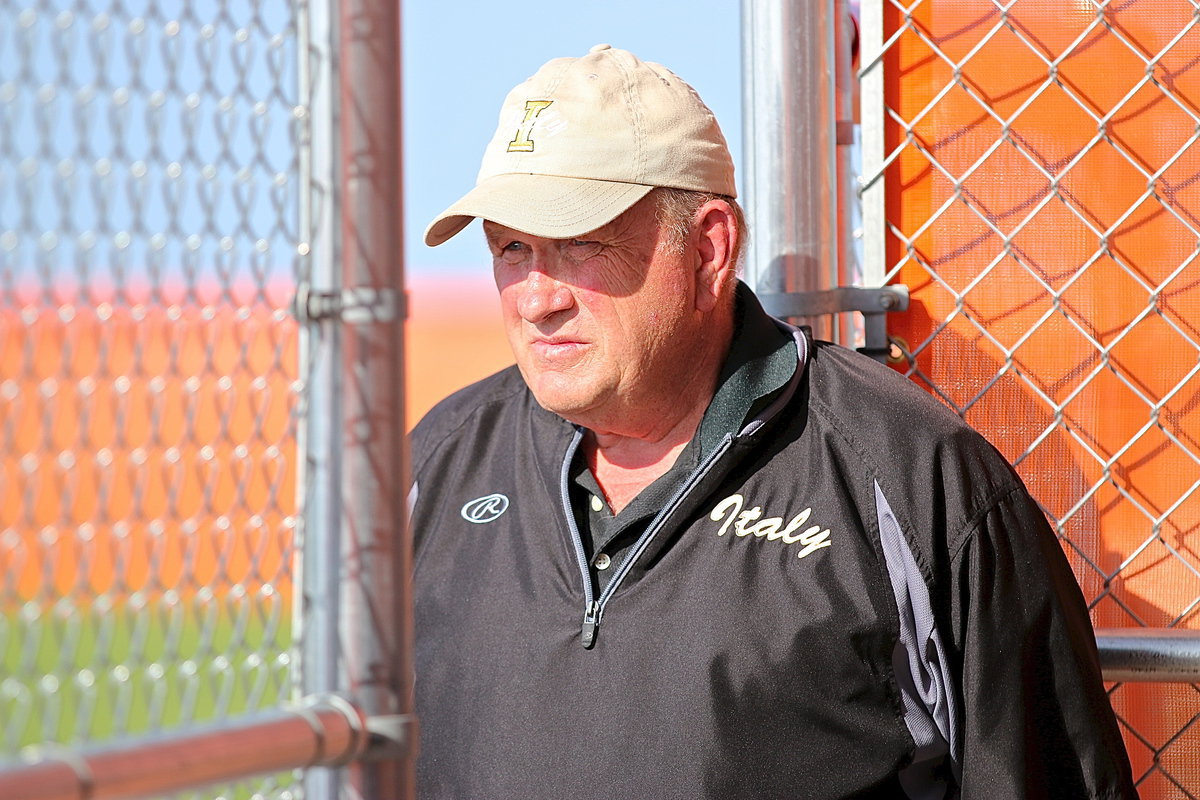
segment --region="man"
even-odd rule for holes
[[[690,87],[661,66],[601,44],[584,57],[551,61],[507,97],[475,188],[430,224],[425,241],[439,245],[478,216],[491,251],[504,320],[517,365],[449,397],[423,420],[413,435],[417,702],[423,735],[418,777],[422,797],[505,798],[629,797],[1134,798],[1129,765],[1102,686],[1088,614],[1057,542],[1010,466],[954,415],[886,368],[768,317],[734,273],[747,230],[735,200],[732,162],[716,121]]]

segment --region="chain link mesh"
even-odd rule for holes
[[[296,284],[299,197],[296,11],[284,0],[247,3],[130,1],[13,3],[0,0],[0,753],[40,742],[74,743],[154,730],[276,705],[291,694],[293,532],[297,526],[296,414],[301,395],[297,325],[288,308]],[[290,797],[294,779],[286,775],[229,791]]]
[[[863,199],[881,204],[883,229],[864,233],[885,238],[884,279],[909,285],[914,307],[890,322],[903,355],[896,367],[933,392],[991,439],[1013,461],[1057,528],[1099,627],[1200,627],[1200,493],[1200,48],[1200,7],[1192,0],[1055,0],[883,0],[883,42],[863,63],[862,80],[883,82],[883,108],[864,108],[864,124],[882,126],[883,153],[868,154]],[[1200,698],[1195,685],[1114,685],[1111,689],[1143,798],[1191,798],[1200,794]]]

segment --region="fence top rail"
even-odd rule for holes
[[[166,794],[278,771],[315,766],[339,766],[366,757],[372,744],[371,726],[362,711],[340,696],[321,696],[294,707],[259,713],[187,730],[78,749],[56,748],[36,751],[28,764],[0,764],[0,796],[8,800],[110,800]]]
[[[1096,635],[1103,675],[1106,680],[1120,682],[1176,682],[1189,683],[1200,682],[1200,630],[1128,628],[1124,629],[1097,629]]]

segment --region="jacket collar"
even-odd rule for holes
[[[739,280],[736,289],[736,317],[735,332],[718,381],[718,387],[700,424],[698,439],[701,453],[707,454],[728,434],[738,434],[785,389],[802,366],[793,330],[767,315],[753,292]]]

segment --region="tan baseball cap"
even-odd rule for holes
[[[619,216],[657,186],[736,196],[732,158],[714,115],[691,86],[659,64],[641,61],[631,53],[601,43],[583,57],[553,59],[509,93],[501,109],[498,128],[486,149],[475,188],[435,218],[425,231],[425,243],[433,247],[456,235],[476,216],[535,236],[567,239],[595,230]]]

